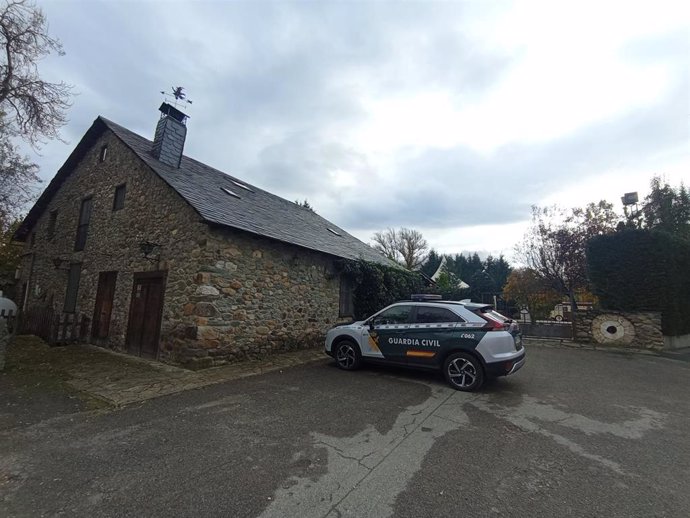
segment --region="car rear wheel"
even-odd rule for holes
[[[444,374],[447,381],[454,389],[468,392],[478,390],[483,384],[485,379],[483,369],[479,361],[471,355],[464,353],[454,353],[449,356],[444,363]]]
[[[338,367],[344,370],[354,370],[360,367],[361,363],[361,354],[357,345],[348,340],[341,340],[334,345],[334,357]]]

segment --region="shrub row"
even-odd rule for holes
[[[417,273],[406,270],[401,267],[389,267],[374,263],[363,261],[344,261],[338,263],[340,273],[352,281],[354,285],[354,315],[356,320],[361,320],[390,304],[398,300],[409,299],[413,293],[418,293],[424,289],[421,276]]]
[[[598,236],[589,241],[587,249],[588,272],[593,292],[599,299],[602,308],[614,310],[631,311],[653,310],[662,312],[662,330],[665,335],[680,335],[690,333],[690,242],[666,233],[647,230],[624,230],[614,234]]]

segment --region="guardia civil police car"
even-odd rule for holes
[[[326,353],[334,358],[338,367],[345,370],[356,370],[363,361],[369,361],[442,371],[449,384],[459,391],[473,391],[479,389],[487,378],[509,375],[520,369],[525,363],[525,354],[518,326],[512,326],[510,320],[495,312],[491,306],[467,302],[443,301],[429,295],[417,295],[410,301],[403,301],[390,305],[365,320],[338,326],[328,331],[325,346]]]

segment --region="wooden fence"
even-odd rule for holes
[[[7,319],[8,330],[21,334],[32,334],[41,338],[50,345],[60,345],[87,340],[91,320],[83,314],[71,313],[60,313],[51,308],[31,308],[14,315],[11,311],[6,316],[5,311],[0,311],[0,317]]]

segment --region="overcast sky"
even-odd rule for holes
[[[438,252],[474,251],[512,254],[512,247],[524,233],[532,204],[580,205],[605,198],[620,206],[620,195],[631,190],[646,193],[651,175],[662,174],[673,184],[690,183],[690,149],[689,10],[682,1],[460,2],[231,2],[227,1],[157,2],[41,1],[53,34],[62,40],[67,56],[47,59],[41,66],[43,77],[71,82],[78,92],[62,135],[69,143],[50,142],[38,158],[42,177],[49,181],[98,114],[152,139],[163,89],[183,85],[192,101],[185,154],[291,200],[307,198],[318,212],[368,243],[373,231],[403,226],[419,229]]]

